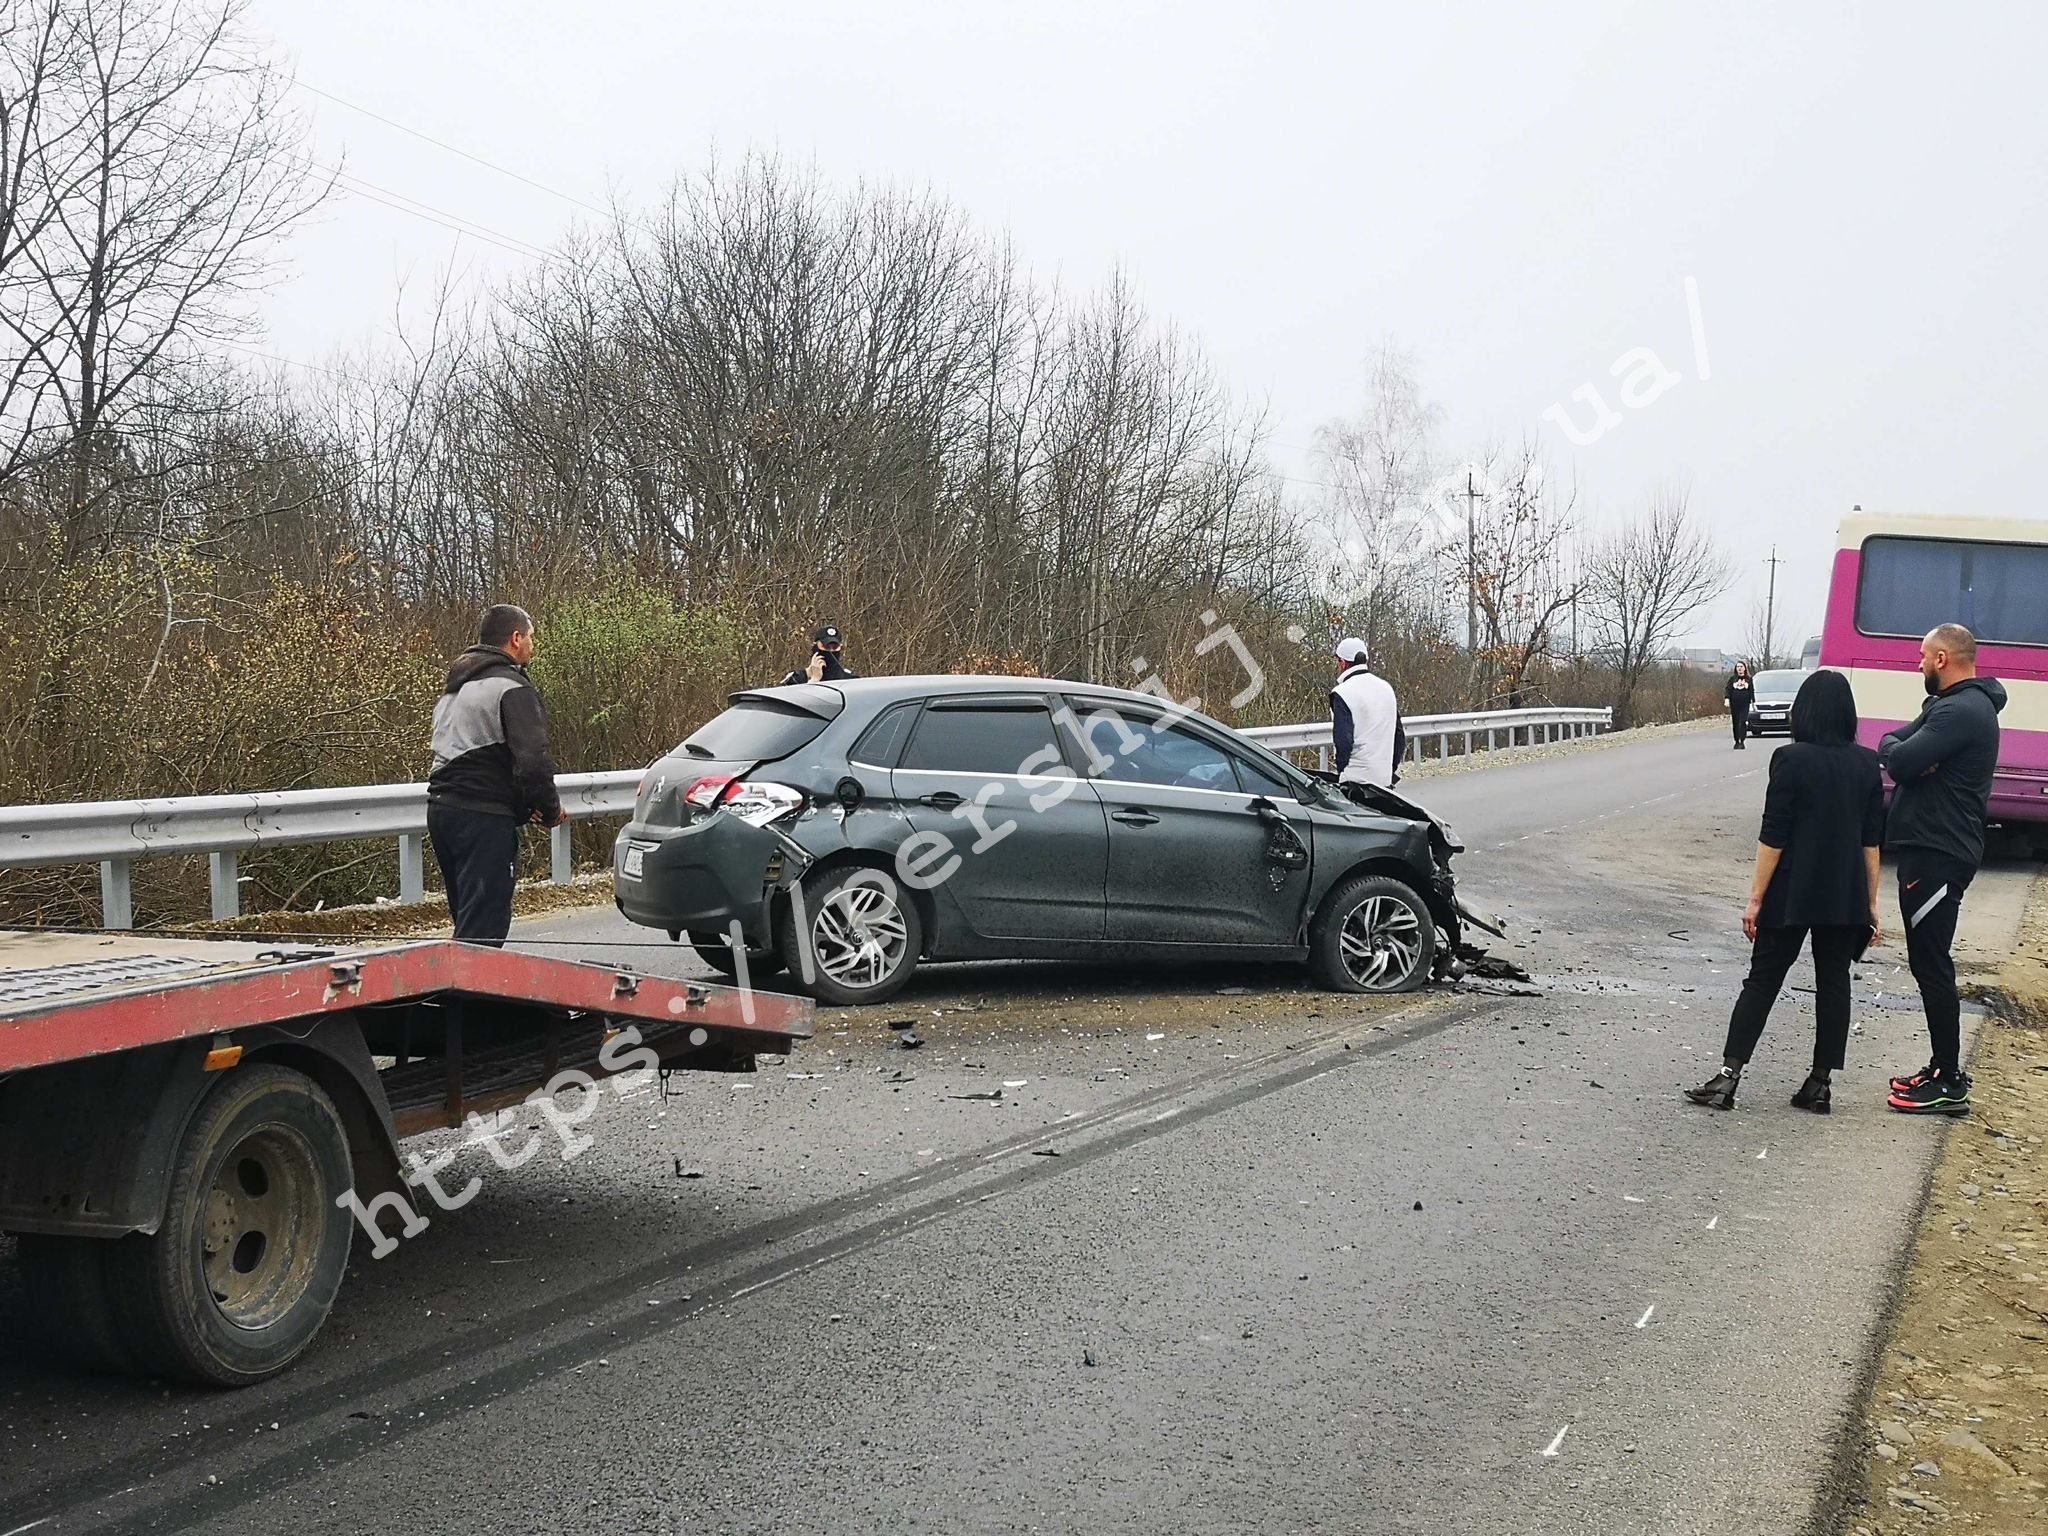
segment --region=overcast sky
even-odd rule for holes
[[[1781,614],[1800,635],[1818,627],[1836,518],[1848,508],[2048,516],[2048,304],[2041,276],[2048,244],[2048,9],[2035,4],[1573,4],[985,3],[614,0],[600,7],[512,0],[255,0],[251,16],[295,66],[323,153],[365,183],[541,247],[587,211],[353,109],[368,109],[578,200],[653,199],[673,176],[759,146],[814,165],[833,182],[890,181],[941,193],[1069,288],[1096,284],[1120,262],[1149,306],[1198,335],[1237,393],[1268,406],[1279,468],[1309,477],[1315,426],[1360,405],[1365,359],[1386,336],[1408,348],[1447,417],[1447,448],[1541,433],[1602,520],[1623,516],[1660,480],[1681,475],[1742,566],[1737,584],[1694,641],[1737,647],[1777,542]],[[527,259],[356,193],[293,238],[294,274],[268,302],[269,349],[309,361],[387,330],[401,279],[423,285],[451,262],[478,281]],[[1644,346],[1684,381],[1638,411],[1623,408],[1610,364]],[[1580,448],[1543,417],[1591,381],[1622,421]],[[1711,378],[1700,379],[1684,281],[1696,278]]]

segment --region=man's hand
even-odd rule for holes
[[[826,660],[825,656],[819,652],[814,652],[805,668],[805,673],[810,682],[815,683],[822,681],[825,672]]]
[[[566,807],[559,807],[551,818],[542,810],[537,808],[531,812],[529,820],[534,825],[545,827],[567,825],[571,818]]]
[[[1751,896],[1743,911],[1742,918],[1742,925],[1745,936],[1752,943],[1756,942],[1758,930],[1758,919],[1763,899],[1762,894],[1758,893]]]
[[[1870,927],[1871,931],[1869,943],[1870,948],[1882,947],[1884,940],[1884,934],[1881,919],[1873,918]]]

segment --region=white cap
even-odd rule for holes
[[[1340,639],[1334,647],[1334,657],[1351,665],[1362,663],[1367,659],[1367,649],[1363,641],[1354,637]]]

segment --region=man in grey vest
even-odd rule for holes
[[[535,655],[534,622],[521,607],[495,604],[482,615],[478,642],[453,662],[433,716],[433,765],[429,783],[428,830],[447,893],[457,939],[501,947],[509,933],[522,825],[552,827],[568,820],[557,793],[545,709],[525,670]]]

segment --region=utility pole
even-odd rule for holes
[[[1467,578],[1469,695],[1471,707],[1476,710],[1484,707],[1486,701],[1479,696],[1479,656],[1477,644],[1476,556],[1476,503],[1479,498],[1472,471],[1468,469],[1466,498],[1468,505],[1468,541]]]
[[[1768,669],[1776,666],[1774,635],[1775,568],[1780,562],[1773,545],[1766,563],[1769,568],[1765,632],[1764,637],[1766,654],[1763,659],[1763,668]]]

